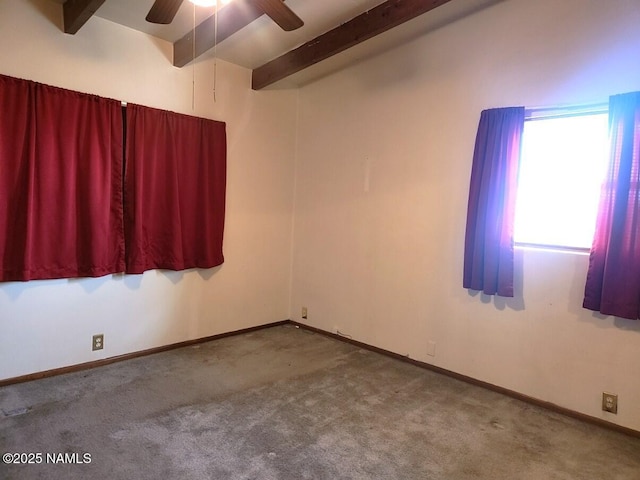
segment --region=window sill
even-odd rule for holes
[[[561,253],[583,255],[590,255],[590,249],[583,247],[573,247],[553,245],[538,244],[526,243],[515,243],[514,247],[519,250],[544,251],[554,253]]]

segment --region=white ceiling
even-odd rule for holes
[[[305,22],[304,26],[292,32],[285,32],[265,15],[219,44],[215,50],[218,58],[253,69],[334,28],[384,2],[384,0],[286,0],[286,4]],[[504,0],[453,0],[436,9],[322,62],[276,84],[286,86],[303,84],[353,63],[391,48],[436,28]],[[171,42],[181,38],[193,28],[194,16],[196,25],[214,12],[212,8],[197,7],[185,0],[171,25],[157,25],[146,22],[145,17],[155,0],[106,0],[96,13],[99,17]],[[51,0],[63,4],[66,0]]]

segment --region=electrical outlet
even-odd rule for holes
[[[602,397],[602,410],[610,413],[617,414],[618,404],[618,398],[617,394],[614,394],[603,392]]]
[[[432,341],[428,341],[427,344],[427,350],[426,352],[428,356],[435,357],[436,353],[436,342]]]
[[[104,348],[104,334],[97,334],[92,337],[92,351],[100,350]]]
[[[301,315],[302,319],[307,319],[308,317],[308,312],[307,307],[302,307]]]

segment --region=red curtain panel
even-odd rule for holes
[[[192,268],[209,268],[222,264],[224,260],[222,248],[225,212],[226,174],[226,125],[222,122],[129,104],[126,117],[125,227],[127,245],[126,260],[126,272],[136,274],[151,269],[182,270]]]
[[[640,91],[611,96],[609,104],[610,144],[610,162],[607,177],[603,184],[595,233],[590,255],[583,307],[609,315],[630,319],[638,319],[640,315]]]
[[[94,277],[124,271],[124,245],[122,199],[122,148],[123,132],[121,102],[0,75],[0,281],[11,281],[79,277]]]
[[[482,291],[486,294],[513,297],[514,256],[513,231],[514,227],[517,180],[521,146],[521,138],[524,125],[524,107],[509,107],[482,111],[476,139],[470,184],[465,242],[463,282],[463,288]]]

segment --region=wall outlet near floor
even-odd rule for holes
[[[428,341],[427,344],[427,352],[426,350],[427,355],[431,357],[435,357],[436,353],[436,342],[432,341]]]
[[[301,312],[301,318],[303,319],[307,319],[308,317],[308,311],[307,307],[302,307]]]
[[[104,334],[96,334],[98,335],[93,335],[92,340],[92,351],[100,350],[104,348]]]
[[[605,392],[603,392],[602,397],[602,410],[610,413],[617,414],[618,404],[618,395]]]

